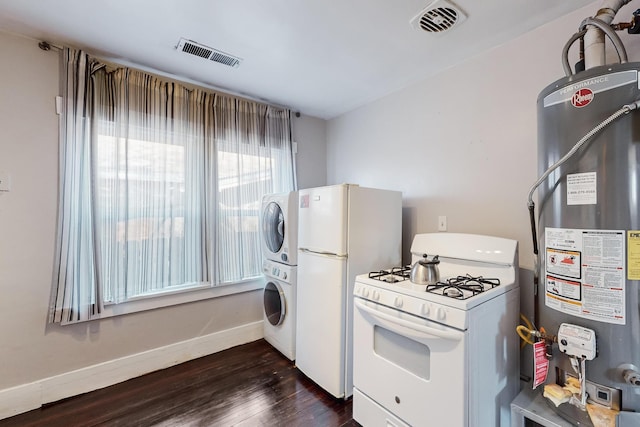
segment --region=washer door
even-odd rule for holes
[[[263,238],[268,249],[273,253],[278,253],[283,245],[285,233],[285,221],[283,212],[279,205],[275,202],[271,202],[264,208],[262,226]]]
[[[264,308],[266,317],[271,325],[277,326],[280,325],[284,321],[286,313],[286,305],[284,293],[278,284],[270,281],[266,284],[264,291]]]

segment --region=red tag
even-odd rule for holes
[[[546,356],[546,349],[545,340],[536,342],[533,346],[534,350],[534,378],[533,387],[534,389],[541,384],[545,383],[547,376],[549,366],[549,362]]]

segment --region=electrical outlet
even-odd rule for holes
[[[438,231],[447,231],[447,217],[445,216],[439,216],[438,219]]]

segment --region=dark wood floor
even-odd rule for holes
[[[0,427],[27,426],[65,427],[72,426],[317,426],[321,427],[342,426],[354,427],[359,425],[352,418],[352,400],[344,401],[332,397],[296,369],[293,364],[262,339],[170,368],[149,374],[103,389],[68,399],[0,421]]]

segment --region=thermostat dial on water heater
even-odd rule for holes
[[[588,360],[593,360],[597,355],[596,340],[595,333],[593,330],[576,325],[566,323],[562,323],[559,328],[558,333],[558,345],[560,350],[567,355]]]

